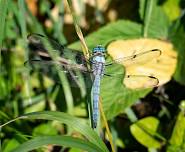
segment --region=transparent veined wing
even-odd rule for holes
[[[126,75],[124,79],[124,85],[129,88],[133,89],[148,88],[156,87],[158,85],[159,81],[156,77],[152,76],[140,75]]]
[[[116,59],[112,61],[108,61],[106,64],[105,73],[106,76],[118,78],[124,79],[124,81],[123,81],[126,86],[127,87],[132,89],[149,88],[154,87],[158,85],[159,81],[156,77],[148,75],[142,75],[142,72],[141,75],[133,75],[135,74],[129,75],[131,74],[127,75],[124,74],[128,72],[121,72],[117,70],[112,71],[108,69],[114,69],[115,64],[121,64],[127,67],[134,65],[135,66],[144,64],[154,59],[155,59],[161,55],[161,50],[157,49],[152,49],[154,50],[150,50],[136,54],[126,57]],[[117,72],[114,72],[115,71]]]
[[[71,87],[80,87],[82,83],[87,87],[90,88],[92,87],[92,83],[93,77],[92,72],[90,71],[85,67],[81,65],[75,64],[70,64],[70,65],[62,63],[55,61],[51,61],[36,59],[30,59],[24,63],[25,67],[26,67],[32,71],[38,72],[43,74],[50,78],[54,81],[59,84],[63,84],[62,83],[59,77],[59,73],[57,72],[63,72],[68,79],[69,82]]]
[[[60,50],[58,51],[63,52],[64,48],[65,48],[64,45],[61,44],[52,39],[48,38],[45,36],[40,34],[34,33],[33,34],[29,34],[27,37],[28,42],[29,46],[30,49],[34,51],[40,50],[44,51],[48,51],[47,50],[46,46],[47,48],[50,44],[50,47],[54,50]]]
[[[41,58],[42,59],[51,59],[51,55],[53,55],[53,57],[57,57],[57,59],[63,59],[64,63],[67,59],[68,62],[75,64],[85,64],[87,63],[87,59],[86,58],[83,54],[83,53],[77,50],[71,49],[68,48],[54,40],[55,39],[47,38],[46,36],[39,34],[34,33],[27,36],[29,49],[30,49],[31,57],[36,56]]]
[[[162,51],[158,49],[155,49],[146,51],[136,54],[134,54],[130,56],[120,58],[116,59],[112,60],[114,61],[108,62],[107,61],[106,66],[109,66],[115,63],[119,64],[123,64],[124,66],[128,66],[145,64],[145,63],[157,58],[158,57],[160,56],[162,52],[160,52]]]
[[[120,80],[127,88],[134,89],[138,89],[151,88],[155,87],[159,84],[159,80],[155,77],[154,76],[142,75],[124,75],[123,73],[119,74],[105,73],[105,78],[112,79],[112,78],[115,79],[120,79]]]
[[[61,63],[59,59],[59,61],[45,60],[35,59],[31,59],[27,61],[23,64],[30,69],[35,70],[40,68],[49,70],[46,68],[49,67],[54,67],[54,65],[56,69],[57,67],[60,71],[64,71],[64,73],[67,73],[67,71],[71,71],[74,70],[78,71],[78,70],[84,73],[92,73],[91,71],[86,68],[88,67],[86,67],[81,64],[68,64],[67,62],[63,62],[63,58]]]
[[[80,83],[79,83],[82,79],[86,81],[85,84],[89,87],[91,87],[90,77],[92,77],[91,72],[87,67],[88,62],[86,62],[86,59],[81,52],[74,50],[66,48],[65,46],[59,43],[52,39],[51,39],[39,34],[30,34],[32,35],[28,35],[28,41],[30,52],[29,60],[24,63],[26,67],[34,71],[36,71],[44,73],[55,81],[60,83],[60,82],[57,71],[61,71],[64,72],[69,80],[71,86],[75,87],[79,87]]]

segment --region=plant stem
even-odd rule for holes
[[[153,6],[154,0],[147,0],[146,2],[146,6],[144,18],[144,25],[143,36],[146,37],[148,36],[148,30],[150,21],[153,8]]]
[[[109,140],[111,146],[112,152],[115,152],[115,148],[113,143],[113,139],[108,125],[106,117],[104,113],[102,105],[102,100],[100,96],[99,101],[99,106],[100,104],[99,108],[100,106],[100,112],[105,126]]]

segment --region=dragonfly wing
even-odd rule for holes
[[[69,70],[73,70],[80,71],[84,73],[91,73],[91,71],[89,71],[87,67],[86,67],[81,64],[68,64],[68,62],[63,62],[66,60],[64,59],[60,59],[62,60],[61,63],[59,59],[59,61],[45,60],[36,59],[32,59],[27,61],[23,64],[27,67],[33,70],[40,69],[38,68],[43,69],[45,69],[49,67],[51,68],[52,67],[60,68],[58,69],[61,71],[67,72]]]
[[[59,77],[58,76],[58,72],[61,71],[66,74],[67,78],[68,78],[71,85],[72,86],[77,86],[78,88],[78,81],[82,78],[80,77],[85,78],[86,82],[91,72],[88,70],[87,65],[88,63],[82,52],[75,50],[70,49],[61,44],[54,40],[43,35],[34,33],[27,36],[30,52],[29,60],[25,62],[25,66],[28,67],[34,71],[38,71],[44,73],[55,81],[60,83]],[[87,84],[89,88],[90,87],[89,82]]]
[[[33,34],[29,34],[27,37],[29,43],[29,47],[35,51],[40,50],[38,49],[43,50],[47,50],[46,45],[50,45],[50,48],[51,46],[53,50],[58,50],[62,52],[64,49],[64,45],[61,44],[52,39],[48,38],[45,36],[40,34],[34,33]]]
[[[31,52],[31,56],[38,56],[42,59],[47,59],[51,58],[49,54],[51,54],[55,57],[60,57],[66,59],[72,63],[82,64],[86,64],[87,63],[87,59],[86,58],[83,54],[83,53],[77,50],[71,49],[68,48],[54,40],[55,39],[47,38],[46,36],[39,34],[34,33],[27,36],[29,47],[29,48]]]
[[[59,73],[57,72],[63,72],[68,79],[68,81],[72,87],[81,87],[79,86],[83,83],[86,87],[90,88],[92,86],[91,79],[91,74],[92,72],[82,65],[74,64],[66,64],[56,61],[49,60],[49,61],[46,60],[32,59],[30,60],[29,60],[24,63],[25,67],[26,67],[32,71],[35,71],[40,72],[44,74],[56,82],[62,84],[62,83],[59,77]]]
[[[156,87],[158,85],[159,81],[156,77],[144,75],[126,75],[125,77],[124,73],[116,74],[108,74],[106,73],[104,74],[106,78],[111,79],[115,79],[115,78],[123,82],[124,84],[127,88],[136,89],[149,88]]]
[[[124,83],[126,86],[127,87],[133,89],[149,88],[156,87],[158,85],[159,81],[156,77],[143,75],[126,75],[124,79]]]
[[[127,67],[128,66],[134,65],[145,64],[145,63],[150,61],[160,56],[161,54],[161,50],[157,49],[152,49],[154,50],[150,50],[136,54],[126,57],[116,59],[110,62],[106,63],[106,66],[109,66],[115,63],[120,64],[122,64]]]

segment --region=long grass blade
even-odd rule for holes
[[[85,58],[86,56],[88,60],[89,59],[89,55],[90,57],[89,52],[89,51],[84,38],[83,35],[83,34],[78,24],[78,21],[73,8],[72,5],[72,1],[71,0],[67,0],[67,2],[71,15],[72,15],[75,28],[77,34],[80,40],[82,48],[83,54],[84,52]]]
[[[147,37],[148,34],[148,30],[150,22],[152,12],[153,8],[154,0],[147,0],[145,1],[146,5],[144,16],[144,23],[143,36],[146,37]]]
[[[41,137],[37,137],[26,142],[22,144],[17,148],[12,151],[13,152],[26,152],[31,151],[33,150],[49,144],[58,145],[66,147],[76,148],[87,151],[92,152],[96,151],[98,152],[102,151],[99,147],[92,143],[88,141],[84,141],[84,140],[73,137],[65,136],[45,136]]]
[[[58,121],[65,124],[71,128],[77,131],[83,135],[90,141],[94,144],[96,145],[105,152],[108,152],[107,148],[101,139],[88,125],[81,123],[81,119],[76,118],[68,114],[62,112],[50,111],[44,111],[42,112],[36,112],[30,113],[23,115],[22,116],[8,122],[6,124],[0,125],[0,129],[1,128],[6,125],[7,125],[12,122],[19,119],[36,119],[53,120]]]
[[[66,102],[68,113],[73,114],[74,109],[73,111],[74,106],[73,103],[73,98],[70,86],[68,81],[67,78],[64,73],[60,71],[56,68],[58,72],[58,77],[59,75],[60,81],[61,81],[63,85],[62,86],[63,88],[66,101]],[[43,35],[46,35],[43,28],[36,18],[33,16],[29,10],[28,8],[27,11],[29,13],[29,17],[31,17],[31,21],[32,20],[35,27],[36,32]],[[56,56],[52,55],[52,51],[49,50],[52,50],[52,46],[51,48],[47,48],[48,51],[53,61],[54,59],[55,61],[55,57]]]
[[[4,34],[5,30],[4,31],[5,25],[5,20],[7,12],[7,11],[9,0],[0,0],[0,26],[1,24],[0,33],[0,49],[2,49],[2,42],[4,38]]]
[[[5,32],[4,34],[5,30],[5,20],[8,8],[8,6],[9,0],[0,0],[0,26],[1,24],[0,33],[0,65],[1,63],[1,51],[3,43],[4,36]],[[0,67],[1,69],[1,64]]]
[[[19,24],[21,29],[21,33],[23,40],[23,45],[25,52],[25,57],[24,55],[25,60],[28,60],[28,55],[29,55],[27,43],[27,37],[26,39],[27,35],[26,20],[25,13],[26,15],[25,1],[23,0],[18,0],[18,7],[20,11],[17,13],[18,17]],[[24,74],[24,76],[26,79],[25,84],[27,97],[28,97],[32,96],[30,94],[31,91],[30,90],[30,83],[29,74],[27,70]],[[28,101],[31,102],[31,99]]]

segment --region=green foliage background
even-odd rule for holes
[[[38,33],[47,35],[72,48],[80,50],[81,46],[75,33],[74,29],[65,31],[65,26],[74,26],[65,24],[63,16],[60,15],[65,13],[63,1],[57,0],[50,1],[44,0],[39,1],[38,5],[39,15],[35,16],[29,11],[26,1],[22,0],[15,1],[7,0],[0,0],[0,46],[1,50],[0,63],[0,121],[1,125],[14,118],[20,116],[15,122],[1,127],[1,149],[3,152],[16,151],[27,151],[37,149],[36,151],[45,151],[49,147],[39,148],[44,145],[53,144],[66,147],[71,147],[70,151],[79,151],[76,149],[81,149],[89,151],[109,151],[102,139],[98,136],[99,130],[94,131],[90,127],[88,117],[88,112],[86,102],[87,92],[84,92],[83,88],[77,89],[71,89],[68,82],[64,76],[60,75],[60,79],[63,86],[55,85],[55,82],[50,82],[46,76],[36,73],[32,75],[24,66],[24,61],[28,60],[29,52],[27,41],[27,35],[30,33]],[[104,78],[102,82],[101,95],[103,103],[103,108],[111,129],[116,150],[135,151],[157,151],[157,149],[171,152],[183,151],[185,143],[185,123],[183,113],[183,108],[179,109],[178,105],[182,104],[185,98],[183,91],[185,91],[185,81],[184,77],[185,71],[185,15],[184,11],[185,4],[185,0],[168,0],[164,1],[150,0],[142,0],[133,2],[137,5],[134,10],[129,12],[135,14],[131,17],[123,11],[122,13],[124,17],[118,17],[116,21],[112,22],[104,20],[101,23],[94,19],[101,17],[105,18],[106,12],[102,12],[96,8],[94,12],[98,11],[90,21],[91,28],[98,24],[98,28],[89,30],[82,29],[86,35],[85,38],[87,45],[90,50],[99,43],[106,47],[112,40],[123,39],[130,39],[144,37],[155,38],[170,41],[173,45],[178,54],[178,62],[176,71],[172,80],[166,85],[162,86],[165,93],[156,95],[152,89],[138,90],[131,90],[124,87],[119,79],[109,80]],[[155,101],[159,107],[155,113],[148,113],[143,109],[146,118],[141,118],[133,108],[137,109],[137,102],[141,97],[144,100]],[[51,7],[58,6],[60,18],[56,21],[51,14]],[[123,71],[123,67],[118,65],[113,67],[109,70],[114,73],[119,71]],[[47,27],[44,23],[44,19],[48,19],[52,22],[52,27]],[[65,32],[70,32],[72,37],[77,42],[72,42],[70,37],[65,36]],[[78,139],[72,136],[73,131],[78,132]],[[120,2],[122,6],[128,3]],[[114,4],[110,0],[110,7]],[[153,109],[152,105],[150,105],[149,109]],[[167,100],[164,95],[168,96]],[[53,120],[49,122],[45,120]],[[68,43],[68,38],[71,43]],[[165,119],[169,121],[162,121]],[[44,121],[39,120],[44,119]]]

